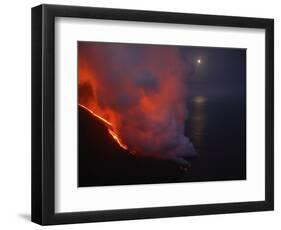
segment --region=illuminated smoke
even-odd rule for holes
[[[188,88],[187,85],[188,71],[185,63],[177,47],[173,46],[145,45],[86,42],[78,42],[78,49],[79,96],[79,103],[85,106],[109,122],[112,126],[111,130],[128,149],[130,151],[139,155],[172,159],[184,163],[184,157],[196,155],[192,144],[184,134],[184,125],[187,115]]]

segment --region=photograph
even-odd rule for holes
[[[247,49],[243,48],[213,47],[153,44],[117,43],[89,41],[77,41],[77,61],[78,71],[77,76],[78,100],[77,104],[78,156],[78,187],[125,185],[215,181],[240,180],[246,180],[246,61]]]
[[[153,9],[150,2],[146,10],[135,8],[117,8],[42,4],[31,8],[31,145],[31,221],[41,225],[50,225],[176,217],[210,215],[237,213],[257,212],[274,210],[274,18],[269,15],[235,13],[205,14],[199,11],[161,11],[159,7]],[[249,219],[249,228],[254,223]],[[252,214],[255,220],[258,214]]]

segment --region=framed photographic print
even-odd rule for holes
[[[32,9],[32,221],[42,225],[169,217],[274,210],[274,165],[273,161],[274,139],[274,20],[268,19],[192,14],[53,5],[40,5]]]

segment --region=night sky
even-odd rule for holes
[[[189,75],[189,84],[193,95],[199,95],[213,97],[227,97],[229,98],[238,96],[241,97],[245,97],[246,83],[246,49],[215,48],[199,47],[181,47],[179,49],[183,59],[190,65],[191,65]],[[200,63],[196,62],[200,59]]]

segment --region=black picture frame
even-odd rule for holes
[[[32,207],[31,211],[33,222],[43,225],[64,224],[90,222],[169,217],[245,212],[274,210],[274,205],[274,20],[270,19],[239,17],[221,16],[194,14],[162,12],[102,8],[52,5],[41,5],[32,8]],[[265,200],[233,203],[189,205],[167,207],[145,208],[97,211],[62,213],[55,213],[55,90],[55,49],[54,45],[55,29],[55,17],[63,17],[116,20],[162,23],[203,25],[265,29],[265,79],[266,101],[265,110],[266,115],[265,140]]]

